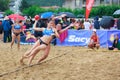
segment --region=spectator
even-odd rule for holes
[[[0,21],[0,34],[2,34],[3,30],[2,21]]]
[[[84,20],[81,20],[80,23],[80,29],[84,29],[85,28],[84,25]]]
[[[62,22],[63,26],[62,29],[65,28],[70,25],[70,23],[67,19],[67,16],[62,16]]]
[[[13,41],[12,40],[12,35],[11,37],[12,33],[10,28],[9,35],[9,42]],[[9,18],[9,22],[12,29],[13,24],[14,25],[13,21]]]
[[[75,23],[76,21],[74,18],[70,18],[70,23]]]
[[[117,22],[117,29],[120,30],[120,19],[118,19]]]
[[[77,30],[84,29],[84,23],[83,25],[84,21],[85,20],[80,21],[79,19],[75,24]]]
[[[90,20],[85,20],[83,24],[84,24],[85,30],[90,30],[91,24],[89,21]]]
[[[26,20],[25,27],[26,25],[26,29],[28,29],[32,28],[30,20]]]
[[[56,16],[56,18],[53,14],[49,20],[53,20],[55,22],[55,26],[56,25],[62,21],[58,18],[61,18],[61,16]]]
[[[96,33],[96,29],[93,29],[93,32],[91,38],[90,36],[90,41],[88,45],[88,47],[92,49],[97,48],[97,50],[100,46],[99,39]]]
[[[3,42],[6,43],[7,42],[7,38],[9,43],[10,41],[9,35],[11,34],[10,30],[11,32],[12,27],[9,20],[8,16],[5,16],[5,17],[2,23],[4,35],[3,36]]]
[[[100,25],[98,20],[100,19],[97,17],[95,17],[94,20],[94,28],[96,29],[100,29]]]
[[[118,33],[116,36],[115,34],[115,39],[114,39],[112,47],[109,47],[109,50],[120,50],[120,43]]]
[[[2,36],[3,30],[2,21],[0,21],[0,40],[2,40]]]
[[[114,19],[114,23],[113,27],[110,28],[113,30],[117,30],[117,19]]]
[[[81,29],[80,22],[81,21],[77,21],[73,24],[75,24],[74,27],[76,30],[80,30]]]
[[[90,30],[94,29],[94,22],[95,21],[91,20],[90,25],[91,23]]]

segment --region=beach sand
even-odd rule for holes
[[[44,51],[41,51],[37,54],[32,63],[34,65],[32,66],[27,66],[27,59],[25,60],[24,61],[26,65],[20,65],[19,61],[21,57],[26,51],[32,47],[32,45],[21,45],[21,48],[18,52],[17,48],[17,44],[14,44],[13,49],[10,49],[10,43],[6,43],[0,42],[0,80],[120,80],[120,52],[118,51],[109,51],[106,49],[101,48],[98,50],[92,50],[85,47],[71,47],[55,46],[51,46],[50,54],[49,55],[41,64],[37,65],[35,65],[38,58],[42,56],[43,52]]]

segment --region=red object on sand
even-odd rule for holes
[[[39,15],[35,15],[34,19],[35,17],[35,20],[39,20],[40,18],[40,16]]]
[[[20,20],[24,20],[26,19],[22,16],[18,14],[12,14],[8,16],[10,19],[14,20],[18,19]]]

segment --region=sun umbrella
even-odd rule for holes
[[[111,29],[109,28],[113,27],[114,23],[114,18],[110,16],[103,16],[101,21],[100,22],[101,27],[105,29]]]
[[[54,14],[51,12],[44,12],[46,13],[42,13],[41,16],[42,19],[47,19],[52,18],[50,17]]]
[[[115,15],[120,15],[120,9],[118,10],[117,10],[112,14]]]
[[[71,18],[76,18],[76,17],[73,13],[67,12],[60,12],[58,15],[60,16],[64,14],[66,14],[66,17]]]
[[[10,19],[14,20],[18,19],[20,20],[24,20],[26,19],[22,16],[18,14],[12,14],[8,16]]]

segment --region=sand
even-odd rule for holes
[[[33,46],[29,45],[21,45],[21,47],[20,51],[17,50],[17,46],[15,43],[12,50],[10,48],[10,43],[4,43],[0,42],[0,76],[0,80],[120,80],[120,52],[118,51],[109,51],[106,49],[101,48],[98,50],[92,50],[85,47],[75,47],[51,46],[51,50],[49,55],[47,59],[42,62],[38,65],[34,65],[30,67],[27,66],[27,59],[24,61],[26,65],[22,66],[21,64],[20,66],[19,60],[24,53],[30,48]],[[43,54],[43,51],[39,52],[33,61],[32,64],[36,64],[37,59]],[[4,75],[2,75],[4,73],[8,73]],[[17,71],[15,70],[18,69]],[[11,72],[12,70],[12,74]]]

